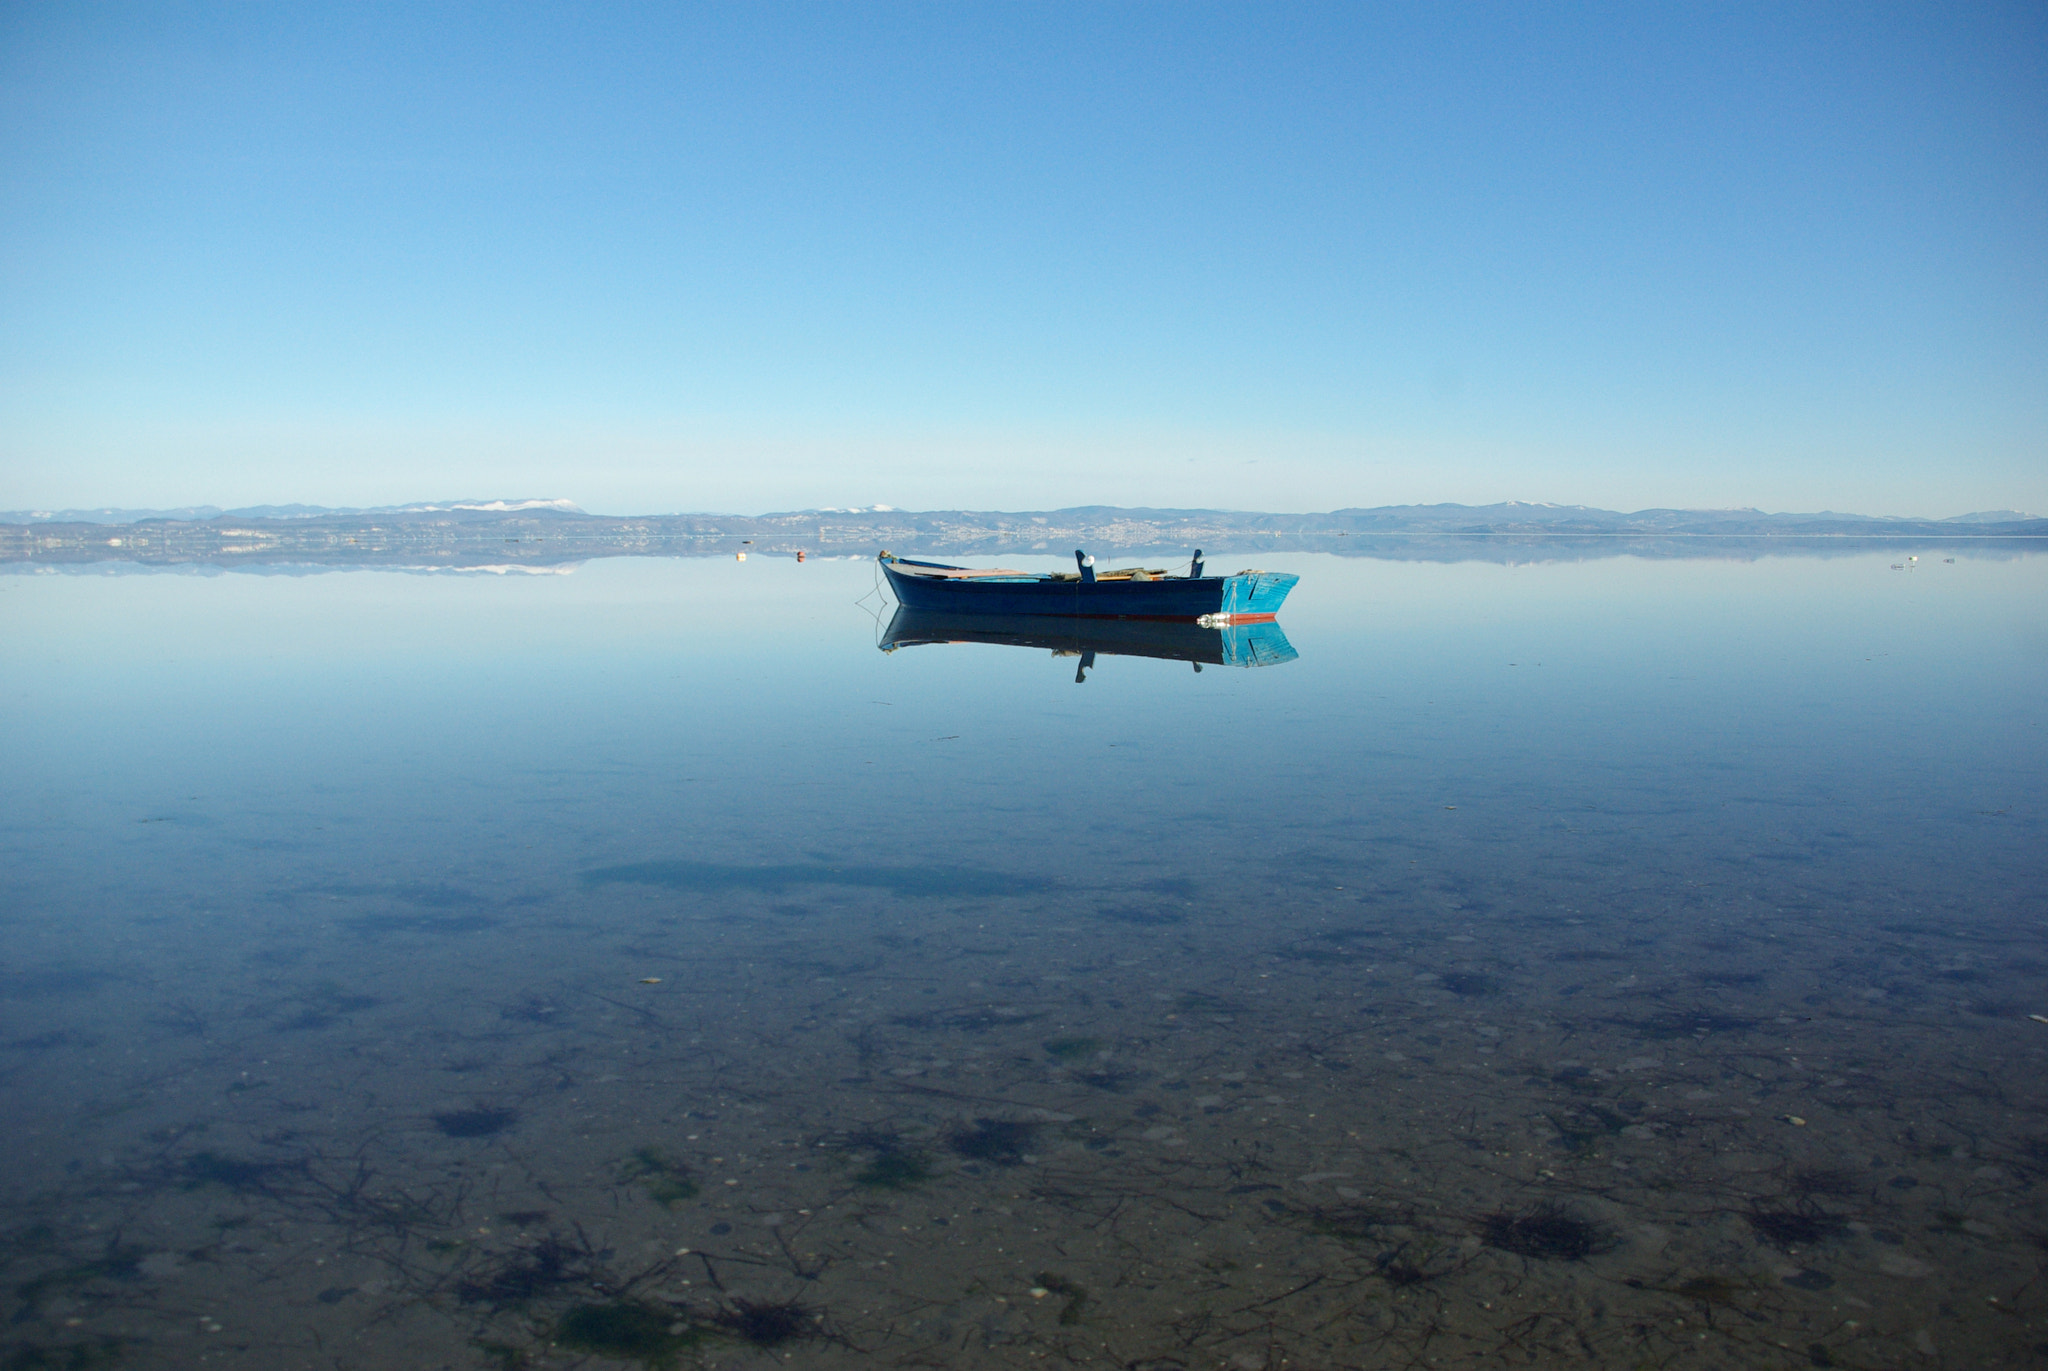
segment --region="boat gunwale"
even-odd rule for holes
[[[1032,572],[1007,568],[975,568],[921,561],[885,554],[877,558],[885,568],[930,581],[984,581],[1050,584],[1082,583],[1082,578],[1075,572]],[[1204,576],[1178,576],[1142,567],[1123,568],[1096,574],[1095,582],[1128,582],[1140,584],[1163,581],[1187,584],[1228,581],[1232,575]],[[1233,575],[1263,575],[1268,573],[1249,569]],[[1142,578],[1135,574],[1140,571],[1147,573]]]

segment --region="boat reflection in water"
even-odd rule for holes
[[[1078,656],[1077,683],[1084,682],[1098,655],[1123,655],[1189,661],[1198,673],[1204,665],[1247,667],[1278,665],[1298,656],[1277,622],[1266,620],[1211,626],[1185,620],[1106,619],[1028,614],[1018,615],[962,614],[898,607],[879,644],[883,651],[936,643],[985,643],[1049,650],[1056,656]]]

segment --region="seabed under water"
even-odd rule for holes
[[[2040,788],[2008,775],[1887,847],[1890,820],[1819,795],[1792,807],[1740,780],[1667,773],[1626,796],[1608,779],[1463,781],[1454,805],[1396,762],[1279,812],[1188,798],[1191,825],[1131,816],[1087,829],[1029,796],[1009,815],[892,841],[907,812],[843,786],[831,803],[790,800],[789,836],[738,854],[816,752],[798,747],[750,803],[605,810],[618,785],[681,786],[680,772],[526,763],[405,794],[358,782],[173,804],[108,794],[13,824],[0,1064],[10,1135],[0,1199],[0,1368],[1026,1367],[1052,1363],[1133,1370],[1503,1366],[1956,1368],[2048,1365],[2048,1039],[2043,904],[2026,882]],[[914,781],[953,804],[986,760],[905,764],[859,749],[824,768],[901,800]],[[1166,786],[1156,759],[1106,788]]]

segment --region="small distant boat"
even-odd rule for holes
[[[1299,577],[1250,569],[1229,576],[1204,576],[1202,553],[1197,549],[1185,575],[1140,566],[1097,572],[1092,557],[1077,550],[1075,573],[1038,573],[1006,569],[971,568],[905,559],[883,550],[878,558],[897,599],[904,608],[953,614],[1054,615],[1076,618],[1185,620],[1214,625],[1272,620]]]
[[[1048,615],[999,615],[951,613],[898,607],[879,644],[883,652],[939,643],[982,643],[1049,650],[1056,656],[1078,657],[1076,680],[1081,682],[1099,654],[1190,661],[1198,673],[1204,665],[1251,667],[1276,665],[1294,660],[1297,654],[1278,624],[1269,617],[1215,627],[1185,620],[1141,619],[1062,618]]]

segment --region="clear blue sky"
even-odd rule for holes
[[[2048,5],[737,5],[7,4],[0,12],[0,506],[386,502],[460,496],[564,496],[608,513],[858,504],[1019,508],[1094,502],[1304,510],[1445,498],[1940,514],[2048,502]]]

